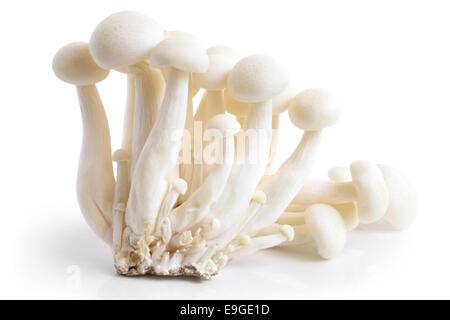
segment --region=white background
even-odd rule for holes
[[[281,298],[450,298],[450,209],[449,149],[450,87],[450,3],[446,1],[248,1],[171,1],[48,1],[3,1],[0,5],[0,93],[1,97],[0,116],[0,201],[0,298]],[[331,261],[321,261],[312,247],[265,251],[232,263],[218,276],[209,281],[147,277],[125,278],[115,274],[110,250],[87,227],[78,209],[75,193],[76,172],[81,136],[80,114],[74,87],[61,82],[52,74],[51,63],[54,53],[67,42],[88,40],[95,25],[109,14],[124,9],[141,11],[155,18],[169,30],[184,30],[198,35],[209,45],[223,44],[237,48],[245,54],[264,53],[278,57],[291,71],[292,82],[301,90],[310,87],[325,87],[338,94],[346,107],[343,117],[337,125],[327,130],[314,177],[323,177],[330,166],[348,164],[355,159],[367,159],[401,168],[416,185],[420,202],[419,215],[413,227],[403,233],[392,233],[372,228],[352,232],[343,254]],[[125,98],[125,77],[116,72],[98,86],[109,116],[114,148],[119,147]],[[284,119],[282,146],[278,160],[288,156],[302,134]]]

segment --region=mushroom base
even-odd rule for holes
[[[115,266],[117,273],[128,277],[149,275],[160,276],[191,276],[199,278],[202,280],[207,280],[214,276],[218,274],[218,271],[210,273],[200,269],[196,266],[193,265],[177,267],[167,271],[159,271],[154,267],[150,267],[142,273],[135,267],[131,267],[125,272],[121,267]]]

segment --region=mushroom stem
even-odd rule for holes
[[[207,121],[212,118],[216,115],[225,113],[224,101],[223,90],[210,90],[206,92],[206,118],[205,120]]]
[[[133,66],[141,71],[135,73],[135,90],[136,94],[135,101],[135,107],[133,129],[131,175],[132,177],[140,154],[145,143],[153,127],[157,117],[159,108],[164,94],[165,82],[160,70],[156,69],[150,68],[146,62]]]
[[[285,163],[280,168],[277,172],[263,181],[259,189],[267,195],[267,203],[259,209],[253,217],[247,217],[249,222],[244,228],[243,232],[247,234],[252,235],[258,232],[258,230],[271,223],[275,222],[296,195],[312,169],[320,144],[322,134],[321,131],[305,131],[301,140],[296,149]]]
[[[288,211],[295,211],[300,207],[298,206],[305,207],[315,203],[319,203],[340,204],[357,201],[357,190],[353,182],[335,182],[324,180],[308,180],[302,187],[294,198],[289,206]]]
[[[272,141],[270,147],[270,154],[266,172],[270,174],[274,171],[274,167],[276,158],[276,153],[278,144],[279,130],[280,116],[278,115],[273,115],[272,120]]]
[[[135,108],[135,98],[136,94],[135,89],[135,74],[127,74],[127,90],[126,107],[123,126],[122,148],[130,155],[132,151],[133,135],[134,112]]]
[[[123,149],[119,149],[114,153],[113,157],[113,161],[117,162],[117,180],[115,188],[113,211],[113,248],[115,253],[119,253],[121,249],[123,228],[124,228],[124,216],[126,209],[126,205],[129,193],[130,182],[129,173],[129,166],[130,160],[128,152]]]
[[[99,95],[95,85],[88,85],[86,86],[77,86],[77,91],[81,110],[83,126],[83,137],[78,169],[77,186],[78,201],[82,212],[90,227],[104,240],[110,245],[112,242],[111,220],[115,183],[112,164],[110,134],[107,118]]]
[[[181,139],[186,117],[186,110],[188,95],[189,73],[171,67],[168,74],[167,87],[161,106],[161,111],[137,161],[134,175],[140,179],[133,179],[128,204],[126,216],[126,223],[136,234],[143,235],[145,230],[153,234],[154,226],[160,207],[168,188],[168,179],[176,164],[181,145]]]

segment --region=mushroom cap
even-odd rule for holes
[[[109,70],[103,69],[96,64],[91,55],[89,49],[89,44],[84,42],[74,42],[62,47],[55,55],[53,61],[53,69],[56,76],[63,81],[71,84],[83,86],[84,85],[92,85],[105,79],[109,75]]]
[[[322,89],[307,89],[300,93],[291,100],[289,107],[289,115],[292,122],[295,126],[303,130],[314,131],[321,130],[334,124],[339,120],[341,112],[340,108],[331,94]]]
[[[113,162],[117,162],[130,161],[130,156],[128,152],[126,150],[122,149],[119,149],[115,151],[112,156],[112,160]]]
[[[177,69],[188,72],[204,72],[208,69],[209,63],[209,58],[206,53],[206,49],[201,41],[194,36],[181,36],[170,37],[162,41],[156,46],[154,48],[150,56],[150,64],[156,68],[161,68],[168,67]]]
[[[172,188],[178,193],[182,195],[185,194],[188,188],[188,184],[187,183],[184,179],[178,178],[172,182]]]
[[[390,224],[393,227],[398,230],[402,230],[410,226],[414,220],[417,214],[417,195],[414,186],[406,176],[398,170],[388,165],[378,165],[383,174],[389,195],[389,203],[387,211],[383,218],[383,220]]]
[[[240,124],[239,123],[233,116],[226,114],[219,114],[210,119],[207,123],[206,130],[215,129],[215,130],[219,130],[224,137],[230,136],[234,135],[239,132],[240,128]]]
[[[324,204],[313,204],[305,210],[305,221],[308,232],[311,235],[315,242],[320,256],[326,259],[331,259],[342,251],[345,246],[347,237],[347,230],[344,222],[341,216],[337,210],[331,206]]]
[[[348,167],[336,166],[330,169],[329,168],[328,175],[329,179],[335,182],[344,182],[351,181],[352,179],[350,171]]]
[[[244,102],[255,103],[267,101],[272,99],[286,89],[289,83],[289,77],[287,72],[283,66],[275,59],[269,56],[263,55],[252,55],[244,58],[239,61],[230,72],[228,78],[228,86],[230,93],[234,99]]]
[[[237,100],[232,97],[228,89],[224,89],[224,102],[226,111],[238,117],[245,117],[249,114],[250,107],[249,103],[245,102],[242,102]]]
[[[297,94],[297,91],[295,87],[291,85],[288,86],[288,87],[279,94],[272,99],[272,111],[273,115],[278,115],[288,110],[290,103],[291,99]]]
[[[193,73],[193,80],[201,87],[207,90],[216,91],[224,89],[227,87],[227,81],[228,75],[230,71],[234,66],[240,57],[239,53],[236,50],[222,46],[217,47],[212,47],[207,50],[207,53],[209,57],[209,66],[207,71],[202,73]]]
[[[95,61],[102,67],[106,69],[116,69],[121,67],[135,64],[143,60],[148,59],[150,52],[155,45],[164,39],[164,31],[161,25],[151,18],[141,13],[130,11],[120,11],[109,16],[99,23],[91,35],[90,44],[90,50]]]
[[[350,231],[356,228],[359,224],[359,219],[357,206],[355,202],[351,202],[347,203],[335,204],[332,205],[340,214],[346,226],[348,231]]]
[[[367,224],[375,222],[381,219],[385,215],[389,202],[389,193],[382,172],[378,166],[368,161],[359,160],[353,162],[350,166],[353,184],[354,184],[357,190],[357,204],[360,223]]]

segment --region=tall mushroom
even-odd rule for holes
[[[245,234],[253,235],[266,226],[276,221],[296,195],[310,173],[318,151],[322,135],[322,130],[336,123],[340,116],[340,107],[329,93],[321,89],[309,89],[300,93],[290,101],[289,111],[289,115],[292,122],[296,127],[305,130],[303,136],[296,149],[275,174],[268,177],[257,188],[267,195],[267,202],[260,206],[253,204],[253,207],[259,207],[258,209],[250,207],[248,213],[248,217],[249,221],[242,232]]]
[[[76,85],[81,111],[83,126],[83,137],[78,169],[77,186],[78,203],[85,218],[91,228],[104,240],[109,244],[112,244],[112,230],[111,225],[112,211],[115,183],[112,164],[110,134],[107,118],[95,84],[105,79],[110,71],[101,68],[94,61],[89,51],[89,43],[75,42],[62,47],[56,54],[53,60],[53,70],[57,77],[63,81]]]
[[[208,246],[211,248],[205,258],[206,259],[213,254],[215,250],[223,248],[234,236],[234,227],[242,218],[254,193],[258,183],[263,175],[268,162],[271,138],[272,124],[272,99],[286,88],[289,82],[288,74],[278,61],[271,57],[263,55],[253,55],[241,59],[230,72],[228,78],[228,87],[231,94],[236,100],[250,103],[250,109],[247,120],[247,132],[252,133],[257,138],[251,141],[252,145],[245,149],[242,163],[235,163],[227,184],[221,196],[213,206],[209,219],[217,219],[220,223],[220,228],[211,231],[206,236],[209,241]]]
[[[129,73],[130,81],[135,78],[135,105],[133,115],[133,124],[131,129],[130,120],[125,122],[125,130],[133,130],[131,157],[131,178],[138,158],[145,142],[156,120],[158,109],[164,93],[165,81],[160,71],[149,67],[148,60],[152,48],[164,38],[164,30],[159,24],[149,17],[141,13],[130,11],[122,11],[111,15],[98,24],[91,36],[90,43],[90,49],[93,57],[97,64],[106,69],[118,69],[123,72]],[[129,132],[124,132],[124,136],[129,136]],[[127,113],[131,113],[134,109],[130,109]]]
[[[156,220],[169,185],[171,173],[176,164],[181,145],[181,140],[186,118],[186,112],[188,100],[189,78],[189,72],[203,72],[207,70],[209,62],[206,50],[200,41],[191,37],[171,37],[162,41],[154,48],[150,57],[150,64],[156,68],[169,67],[166,90],[156,122],[143,148],[135,169],[135,177],[132,182],[126,215],[127,226],[139,237],[145,236],[146,233],[153,234]]]

